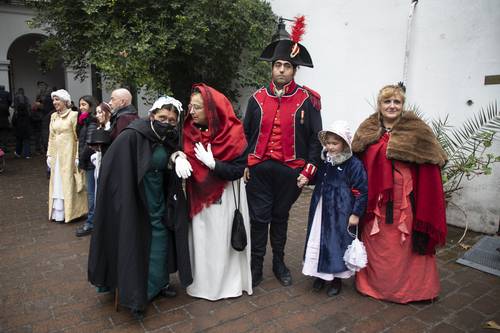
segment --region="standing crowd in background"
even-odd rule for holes
[[[430,128],[412,112],[405,110],[405,85],[388,85],[379,90],[376,110],[353,133],[348,123],[340,118],[322,129],[321,98],[317,92],[294,81],[299,66],[314,67],[306,47],[293,38],[271,42],[259,58],[271,64],[271,81],[250,97],[243,121],[237,118],[230,100],[215,88],[203,83],[193,84],[187,108],[172,96],[162,96],[155,101],[145,118],[140,118],[127,88],[113,90],[109,103],[98,103],[93,96],[81,96],[74,111],[69,93],[63,89],[48,91],[43,85],[32,107],[20,88],[13,99],[0,86],[0,132],[5,128],[5,105],[14,105],[13,123],[16,136],[16,156],[30,158],[30,139],[33,135],[36,149],[46,153],[49,183],[48,220],[57,223],[67,223],[85,218],[85,223],[76,229],[76,237],[91,235],[87,278],[101,292],[114,293],[117,304],[128,308],[136,319],[142,319],[149,302],[156,297],[176,297],[177,291],[170,282],[170,273],[178,272],[180,285],[188,295],[213,301],[252,294],[264,279],[263,268],[268,240],[272,250],[272,272],[284,287],[293,285],[293,276],[286,264],[285,249],[290,209],[306,185],[314,185],[304,242],[302,274],[313,277],[311,289],[318,292],[326,286],[326,295],[333,298],[341,292],[342,280],[355,276],[357,290],[362,294],[378,299],[401,303],[435,299],[439,295],[440,287],[435,255],[436,247],[444,245],[446,234],[445,207],[440,169],[448,159]],[[365,262],[356,268],[346,257],[355,238],[363,241]],[[234,246],[235,224],[241,216],[243,224],[238,236],[248,240],[245,247]]]
[[[51,91],[45,82],[41,81],[37,82],[38,92],[35,101],[31,102],[26,95],[23,88],[18,88],[13,97],[10,92],[6,91],[4,86],[0,86],[0,148],[5,152],[9,152],[9,141],[13,135],[15,139],[15,148],[14,153],[15,157],[30,159],[33,152],[39,154],[43,154],[46,152],[48,140],[48,131],[50,116],[54,109],[51,96],[50,95]],[[10,108],[14,111],[11,113]]]

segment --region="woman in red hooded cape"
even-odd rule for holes
[[[192,222],[189,232],[190,249],[193,277],[193,282],[187,289],[187,293],[192,296],[213,300],[241,296],[243,291],[252,294],[250,263],[250,249],[248,245],[242,253],[231,248],[231,234],[232,222],[236,205],[235,199],[241,198],[239,208],[243,215],[248,239],[250,229],[245,190],[241,180],[246,164],[246,151],[247,145],[242,124],[236,116],[228,99],[220,92],[204,84],[194,84],[188,114],[183,127],[183,150],[192,169],[192,176],[187,179],[186,186],[189,204],[189,212]]]

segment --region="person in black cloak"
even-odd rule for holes
[[[155,103],[150,111],[150,118],[134,120],[112,143],[103,158],[98,183],[94,227],[91,239],[88,268],[88,280],[101,291],[115,291],[115,300],[121,305],[130,309],[135,318],[142,319],[148,302],[158,295],[173,297],[176,293],[169,284],[169,274],[178,270],[181,285],[186,288],[192,281],[188,245],[188,212],[181,179],[177,177],[174,171],[166,168],[171,154],[178,148],[177,120],[182,108],[181,102],[169,97],[162,97]]]

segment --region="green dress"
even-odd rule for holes
[[[169,282],[168,268],[167,263],[167,247],[168,237],[167,230],[162,221],[166,212],[165,196],[163,187],[165,170],[167,166],[168,156],[167,152],[163,146],[160,145],[155,148],[152,156],[150,168],[146,173],[143,180],[149,214],[149,218],[151,225],[151,242],[149,262],[148,285],[148,299],[150,300],[158,294],[162,288],[166,286]]]

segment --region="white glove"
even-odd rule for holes
[[[49,156],[47,156],[47,161],[46,159],[47,166],[50,170],[51,168],[51,157]]]
[[[75,161],[75,167],[78,168],[79,162],[78,158],[76,158]]]
[[[211,146],[209,143],[207,146],[207,151],[200,142],[196,143],[196,144],[194,149],[196,158],[206,165],[209,169],[213,170],[215,167],[216,163],[211,150]]]
[[[176,159],[179,157],[186,159],[187,159],[187,157],[184,152],[183,152],[179,150],[179,151],[174,152],[171,156],[170,159],[172,163],[173,164],[174,164]]]
[[[175,169],[176,173],[179,178],[187,179],[191,174],[193,170],[191,165],[187,159],[181,156],[180,156],[176,158],[175,163]]]

